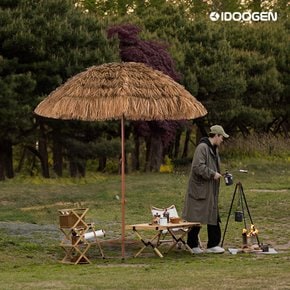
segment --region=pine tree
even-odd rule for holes
[[[30,147],[36,149],[43,149],[39,154],[45,176],[49,176],[47,169],[47,159],[45,151],[45,143],[41,143],[39,148],[35,148],[36,140],[34,134],[35,123],[32,112],[41,98],[49,93],[68,78],[92,65],[97,65],[115,59],[117,55],[113,53],[113,47],[108,45],[108,41],[103,32],[102,23],[92,16],[75,7],[73,0],[52,0],[48,1],[42,0],[8,0],[0,2],[0,82],[1,86],[0,95],[1,110],[0,123],[0,156],[0,169],[0,179],[4,179],[5,175],[13,178],[13,174],[6,164],[12,164],[11,146],[20,142],[25,135]],[[40,132],[41,142],[45,142],[47,138],[47,132]],[[28,135],[32,136],[29,142]],[[10,158],[5,163],[5,158]],[[6,147],[11,147],[5,151]]]

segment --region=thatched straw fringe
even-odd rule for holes
[[[100,120],[118,119],[123,116],[128,119],[137,120],[160,120],[165,119],[169,120],[188,119],[192,119],[203,116],[207,113],[206,109],[182,86],[163,73],[152,69],[141,63],[111,63],[98,66],[94,66],[76,75],[54,91],[36,107],[35,113],[44,117],[66,119],[75,119],[91,121]]]

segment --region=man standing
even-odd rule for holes
[[[191,170],[184,205],[182,216],[184,220],[195,222],[199,222],[207,225],[208,240],[206,252],[209,253],[224,253],[225,250],[219,246],[221,238],[220,220],[218,206],[218,199],[221,174],[220,171],[220,159],[218,149],[224,138],[228,138],[229,136],[220,125],[215,125],[210,128],[209,137],[203,137],[196,148],[192,162]],[[188,234],[188,244],[192,249],[193,253],[198,254],[205,252],[199,247],[198,236],[200,229],[199,227],[194,227]]]

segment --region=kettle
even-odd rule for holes
[[[233,184],[233,178],[232,174],[230,174],[226,169],[226,173],[224,175],[225,184],[228,186]]]

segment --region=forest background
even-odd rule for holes
[[[217,1],[155,0],[142,1],[42,0],[0,0],[0,181],[19,175],[41,175],[47,178],[59,176],[85,176],[87,170],[114,173],[119,171],[120,147],[120,125],[118,121],[89,123],[85,122],[41,119],[33,114],[33,110],[40,101],[69,78],[91,66],[116,61],[131,61],[142,62],[167,74],[180,83],[206,107],[208,114],[203,118],[191,121],[126,122],[126,157],[128,171],[171,171],[176,166],[190,163],[192,151],[201,135],[205,135],[211,125],[220,123],[231,136],[223,157],[240,158],[246,156],[278,158],[289,161],[289,111],[290,79],[289,2],[285,0],[269,1],[233,1],[221,0]],[[260,22],[210,21],[209,14],[213,12],[273,11],[278,13],[277,21]]]

